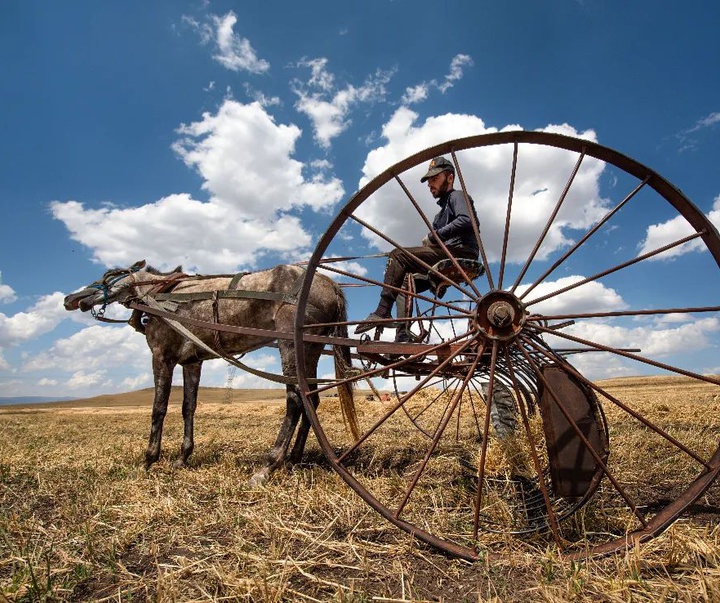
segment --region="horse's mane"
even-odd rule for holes
[[[180,265],[168,272],[163,272],[152,266],[148,265],[145,268],[146,271],[152,274],[160,276],[166,276],[180,272],[182,272],[182,266]]]

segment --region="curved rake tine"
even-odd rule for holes
[[[523,347],[519,346],[521,352],[532,367],[534,372],[541,381],[556,405],[558,407],[581,441],[586,450],[592,455],[596,463],[611,482],[612,484],[628,505],[643,527],[647,527],[647,522],[635,503],[629,496],[610,470],[606,464],[592,446],[580,429],[545,378],[538,366]]]
[[[720,386],[720,380],[666,364],[635,354],[570,335],[566,333],[545,328],[540,325],[535,325],[534,328],[538,331],[549,334],[602,351],[608,352],[625,357],[629,359],[674,373],[690,377]]]
[[[555,219],[564,201],[584,159],[587,149],[583,147],[582,151],[567,182],[565,187],[559,198],[557,203],[542,232],[524,266],[511,289],[510,292],[514,293],[525,274],[529,268]]]
[[[460,286],[457,282],[453,281],[407,250],[372,226],[354,214],[350,214],[348,217],[354,220],[369,230],[409,256],[420,265],[429,273],[433,274],[450,286],[454,286],[464,294],[471,298],[475,298],[473,294]],[[447,253],[452,262],[454,257],[448,252],[446,247],[444,247],[445,252]]]
[[[436,240],[438,244],[445,254],[462,276],[464,281],[470,286],[479,298],[481,294],[467,274],[457,261],[457,260],[448,249],[444,243],[439,237],[435,236]],[[405,193],[425,224],[429,232],[431,232],[435,235],[437,234],[429,220],[416,201],[399,176],[395,175],[394,177]]]
[[[411,494],[423,473],[445,430],[462,397],[462,395],[467,388],[469,383],[480,360],[481,356],[479,353],[473,363],[472,367],[468,371],[459,390],[454,396],[447,411],[443,416],[435,432],[432,442],[427,451],[410,484],[406,490],[402,500],[394,514],[397,519],[402,512],[408,501]]]
[[[477,485],[477,489],[473,521],[473,540],[477,542],[479,529],[480,510],[482,505],[483,485],[485,473],[485,469],[490,421],[491,403],[495,381],[495,372],[497,365],[498,341],[493,341],[490,364],[489,375],[489,382],[487,394],[485,418],[484,421],[484,437],[482,441],[481,452],[478,470]]]
[[[702,236],[708,232],[703,230],[682,238],[654,250],[641,255],[633,259],[598,273],[592,276],[557,290],[551,292],[545,295],[526,302],[526,307],[551,298],[590,282],[597,280],[603,277],[650,258]]]
[[[508,202],[505,223],[502,248],[498,282],[498,288],[502,290],[507,254],[507,249],[509,242],[509,235],[511,218],[511,214],[514,195],[519,145],[517,139],[513,142],[513,157],[510,182],[508,196]]]
[[[534,283],[519,296],[519,299],[524,299],[534,288],[540,284],[564,262],[593,235],[605,224],[628,202],[646,185],[650,178],[648,175],[643,181],[609,212],[579,240],[558,259],[542,276],[538,277]]]
[[[431,401],[427,403],[425,407],[413,417],[410,417],[412,421],[414,421],[421,417],[432,406],[439,400],[439,398],[452,388],[448,385],[443,387],[445,388],[437,394]],[[457,387],[459,387],[459,384],[456,384],[452,392],[451,397],[457,391]],[[449,406],[449,400],[446,405],[444,413],[447,409],[448,404]]]
[[[355,444],[341,455],[337,460],[339,464],[350,454],[359,448],[362,443],[375,432],[378,428],[416,393],[447,366],[453,360],[453,356],[449,356],[429,373],[418,385],[405,395],[398,399],[398,402],[392,407],[369,429],[359,438]],[[374,374],[384,372],[394,366],[390,365],[363,374],[355,379],[356,380],[367,377],[370,372]],[[463,343],[457,353],[461,353],[465,349],[472,343],[473,339],[470,339]],[[424,353],[415,356],[418,357],[426,354]],[[398,362],[397,365],[405,363]],[[410,356],[407,360],[413,359]]]
[[[513,386],[514,391],[528,442],[533,463],[538,480],[538,485],[543,497],[543,499],[548,516],[553,537],[557,545],[562,548],[563,545],[556,519],[552,509],[552,505],[543,476],[543,471],[541,466],[536,444],[532,433],[524,403],[523,403],[519,385],[513,367],[513,363],[510,357],[508,349],[504,348],[504,353],[508,370]]]
[[[720,312],[720,306],[705,306],[703,307],[673,308],[646,310],[637,310],[615,311],[588,313],[567,314],[557,315],[532,315],[527,317],[526,321],[530,322],[550,320],[582,319],[589,318],[602,318],[626,316],[656,315],[677,314],[688,314],[710,312]]]
[[[656,425],[625,404],[601,387],[588,380],[571,365],[567,364],[568,370],[573,376],[634,418],[646,427],[660,436],[675,446],[701,465],[707,469],[711,469],[710,465],[698,455],[660,427]],[[555,359],[534,342],[528,340],[527,343],[539,352],[549,358]]]

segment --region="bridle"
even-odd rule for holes
[[[92,317],[99,321],[109,323],[127,323],[127,320],[111,319],[104,317],[106,309],[109,304],[108,299],[109,290],[115,284],[128,276],[134,275],[140,268],[133,268],[127,269],[114,269],[106,272],[101,281],[92,284],[87,288],[94,288],[102,291],[103,295],[103,301],[102,306],[97,310],[94,305],[90,310]]]

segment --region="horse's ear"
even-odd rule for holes
[[[131,266],[131,269],[133,272],[141,269],[145,267],[146,265],[146,260],[140,260]]]
[[[178,272],[182,272],[182,265],[178,265],[172,272],[174,273]]]

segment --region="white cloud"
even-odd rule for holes
[[[449,71],[440,82],[436,79],[421,83],[415,86],[406,88],[406,91],[401,100],[402,105],[408,105],[420,102],[427,98],[431,89],[435,89],[444,94],[451,88],[464,76],[464,67],[473,65],[472,59],[469,55],[459,54],[452,58]]]
[[[647,229],[645,240],[640,245],[639,255],[653,251],[678,240],[695,233],[695,229],[690,224],[681,214],[665,222],[651,225]],[[652,260],[665,260],[696,251],[704,251],[706,247],[702,239],[695,239],[691,241],[670,249],[649,259]],[[706,216],[716,228],[720,228],[720,194],[714,200],[712,209]]]
[[[212,57],[229,70],[236,71],[246,71],[257,74],[269,71],[270,65],[266,60],[258,58],[249,41],[235,33],[233,29],[238,20],[234,13],[231,11],[221,17],[213,16],[212,20],[215,27],[215,39],[218,52]]]
[[[2,284],[1,279],[2,273],[0,273],[0,303],[11,303],[15,301],[17,297],[14,290],[10,286]]]
[[[472,66],[473,62],[470,56],[462,54],[458,54],[451,60],[450,71],[445,77],[443,82],[437,88],[444,94],[449,88],[453,87],[455,82],[463,78],[463,66]]]
[[[20,312],[10,316],[0,313],[0,341],[4,347],[33,340],[53,330],[63,319],[67,317],[67,313],[64,309],[63,304],[64,295],[58,291],[48,295],[43,296],[26,311]]]
[[[150,370],[150,352],[144,337],[129,327],[116,327],[95,325],[83,329],[69,337],[57,340],[48,350],[31,356],[22,367],[24,371],[47,371],[54,370],[71,371],[80,374],[104,375],[107,370],[114,371],[116,367],[122,367],[125,371],[130,370],[146,372]]]
[[[311,71],[310,79],[304,83],[297,79],[292,82],[292,89],[298,98],[295,106],[298,111],[308,116],[313,124],[314,138],[322,148],[329,148],[332,140],[348,128],[351,122],[349,115],[353,107],[362,103],[373,103],[383,100],[387,94],[386,85],[395,72],[379,70],[371,76],[358,88],[350,84],[344,88],[337,89],[334,75],[327,71],[327,58],[318,58],[310,60],[304,60],[298,63],[298,67],[310,67]]]
[[[507,258],[512,262],[526,260],[564,188],[577,160],[577,154],[542,145],[523,145],[519,159],[522,177],[517,180],[513,200],[512,226]],[[359,188],[392,165],[424,149],[448,140],[499,131],[486,125],[479,117],[471,115],[447,114],[429,118],[422,124],[416,125],[418,114],[406,107],[400,107],[383,128],[384,145],[374,149],[367,155]],[[474,199],[484,244],[491,262],[500,258],[508,197],[508,186],[512,162],[512,145],[499,145],[461,151],[457,155],[469,193]],[[606,213],[607,201],[601,197],[599,179],[605,166],[602,162],[586,157],[559,214],[551,227],[537,256],[540,261],[554,251],[569,244],[573,229],[586,229]],[[401,245],[417,245],[428,230],[396,183],[390,182],[362,203],[355,213],[390,237]],[[428,165],[423,164],[401,174],[401,178],[430,221],[437,211],[436,203],[420,180]],[[544,131],[595,140],[595,133],[591,130],[580,132],[568,125],[547,126]],[[363,234],[380,249],[387,252],[389,245],[364,230]],[[508,125],[502,131],[521,129],[515,125]]]
[[[302,163],[294,159],[295,143],[302,132],[294,125],[277,124],[259,103],[243,104],[227,99],[215,114],[205,113],[201,121],[182,126],[179,130],[181,137],[173,147],[187,165],[196,169],[204,179],[203,188],[211,195],[208,202],[199,201],[186,194],[169,195],[153,203],[128,208],[104,207],[97,209],[87,208],[79,201],[51,202],[53,216],[63,222],[75,240],[90,248],[95,260],[106,266],[129,265],[142,257],[162,268],[182,264],[188,270],[213,271],[230,271],[255,265],[257,255],[266,252],[293,253],[310,245],[311,239],[298,218],[288,213],[305,207],[317,212],[329,208],[341,198],[344,192],[340,181],[321,170],[304,176]]]

